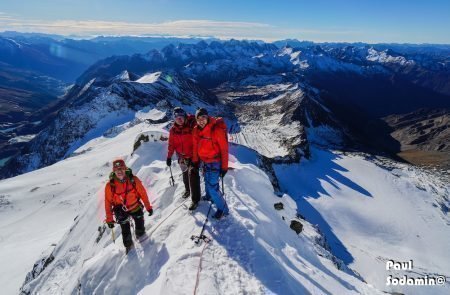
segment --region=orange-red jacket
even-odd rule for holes
[[[198,125],[194,127],[193,134],[193,162],[198,162],[200,160],[206,163],[217,162],[221,162],[221,167],[224,171],[228,169],[228,137],[226,124],[222,118],[209,117],[207,125],[202,129]]]
[[[193,154],[192,137],[192,131],[196,124],[195,117],[192,115],[187,116],[185,124],[181,126],[175,123],[173,125],[170,130],[169,134],[168,151],[167,158],[171,158],[175,151],[179,158],[187,158],[191,159]]]
[[[128,211],[132,211],[137,208],[141,204],[140,201],[141,199],[147,211],[151,209],[152,207],[149,201],[147,193],[139,178],[135,176],[133,176],[135,184],[134,186],[127,176],[126,182],[122,183],[117,179],[113,179],[113,185],[109,181],[105,187],[105,202],[106,222],[113,222],[113,208],[118,205],[126,207]]]

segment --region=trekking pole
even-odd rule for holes
[[[221,177],[222,187],[222,194],[224,197],[224,177]]]
[[[204,223],[201,231],[199,236],[192,235],[191,238],[195,243],[195,244],[199,245],[201,240],[202,240],[207,243],[210,242],[210,239],[203,234],[207,223],[208,221],[209,214],[212,207],[212,202],[211,202],[209,207],[205,222]]]
[[[174,186],[175,182],[173,176],[171,168],[171,166],[169,166],[171,176],[169,182],[171,186]]]

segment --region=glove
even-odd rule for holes
[[[227,171],[227,169],[222,169],[220,172],[220,174],[222,178],[226,175]]]
[[[148,216],[152,216],[153,214],[153,210],[151,207],[148,211]]]
[[[114,222],[107,222],[107,224],[110,229],[114,228],[115,224],[114,226]]]
[[[169,166],[170,168],[172,161],[172,159],[171,158],[167,158],[166,161],[167,166]]]

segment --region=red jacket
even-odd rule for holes
[[[209,117],[207,125],[202,129],[197,125],[193,131],[193,162],[198,162],[200,160],[206,163],[217,162],[221,162],[221,169],[226,170],[228,169],[228,137],[226,124],[222,118]]]
[[[135,186],[133,186],[132,182],[127,178],[126,182],[122,183],[116,179],[113,180],[113,186],[109,181],[105,187],[105,202],[106,222],[113,222],[113,208],[119,205],[124,206],[129,210],[127,211],[132,211],[137,208],[141,204],[140,201],[141,199],[147,211],[151,209],[152,207],[149,201],[147,193],[139,178],[133,175],[134,179]]]
[[[192,115],[188,115],[185,124],[181,126],[175,123],[173,125],[170,130],[169,134],[168,151],[167,158],[171,158],[175,151],[179,158],[192,158],[193,153],[193,149],[192,132],[196,124],[195,117]]]

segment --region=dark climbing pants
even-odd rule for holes
[[[193,166],[189,159],[185,159],[187,160],[180,160],[180,166],[183,172],[183,182],[185,186],[186,191],[190,192],[190,195],[193,202],[196,203],[200,201],[200,197],[201,193],[200,183],[199,170]]]
[[[135,226],[135,233],[137,238],[145,234],[144,218],[144,214],[142,208],[139,209],[132,212],[128,212],[124,210],[122,206],[117,206],[113,209],[116,219],[117,223],[119,223],[121,227],[123,243],[125,247],[129,247],[133,244],[131,231],[129,219],[130,215],[133,218]]]

